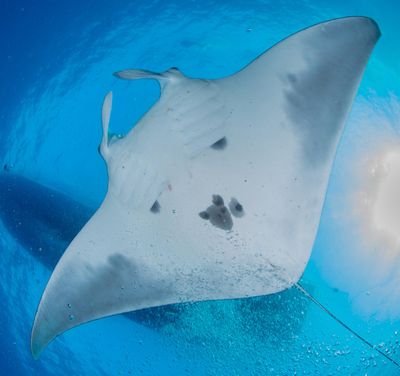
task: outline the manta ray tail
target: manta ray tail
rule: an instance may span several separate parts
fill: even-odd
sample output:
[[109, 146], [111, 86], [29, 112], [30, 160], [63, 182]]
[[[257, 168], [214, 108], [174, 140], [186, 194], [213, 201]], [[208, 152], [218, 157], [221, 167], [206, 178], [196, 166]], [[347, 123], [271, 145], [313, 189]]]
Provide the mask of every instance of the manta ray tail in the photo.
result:
[[304, 288], [301, 284], [295, 283], [294, 285], [303, 295], [331, 317], [340, 325], [360, 340], [365, 344], [372, 349], [376, 351], [383, 356], [388, 360], [395, 365], [400, 368], [400, 364], [398, 362], [382, 351], [346, 324], [341, 320], [306, 290]]

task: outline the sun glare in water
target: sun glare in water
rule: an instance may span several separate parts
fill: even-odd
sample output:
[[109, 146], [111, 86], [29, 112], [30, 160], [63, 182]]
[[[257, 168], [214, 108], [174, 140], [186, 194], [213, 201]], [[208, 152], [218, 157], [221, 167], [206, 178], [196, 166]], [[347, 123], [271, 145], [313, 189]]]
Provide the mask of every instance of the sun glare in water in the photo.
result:
[[372, 241], [381, 250], [387, 252], [389, 256], [394, 256], [400, 252], [400, 144], [395, 146], [391, 145], [378, 153], [367, 161], [363, 170], [366, 175], [362, 179], [361, 190], [357, 196], [357, 211], [361, 215], [365, 234], [368, 241]]

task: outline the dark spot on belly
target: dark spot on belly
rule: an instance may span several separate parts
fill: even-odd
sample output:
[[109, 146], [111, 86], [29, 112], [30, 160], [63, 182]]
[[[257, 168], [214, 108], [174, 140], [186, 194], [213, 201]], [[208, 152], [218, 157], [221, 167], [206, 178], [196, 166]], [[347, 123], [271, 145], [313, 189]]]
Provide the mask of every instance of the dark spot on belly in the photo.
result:
[[203, 219], [208, 220], [210, 217], [207, 211], [203, 211], [199, 213], [199, 216]]
[[231, 230], [233, 226], [233, 222], [232, 217], [228, 209], [224, 204], [224, 201], [220, 195], [212, 195], [212, 205], [208, 207], [205, 211], [200, 212], [199, 215], [203, 220], [209, 220], [211, 224], [218, 228], [225, 230]]
[[155, 214], [160, 212], [160, 207], [161, 209], [159, 202], [157, 201], [156, 200], [150, 209], [151, 212]]
[[233, 223], [232, 218], [230, 213], [225, 206], [219, 206], [213, 205], [207, 208], [207, 212], [209, 215], [209, 221], [216, 227], [225, 230], [231, 230], [233, 226]]
[[227, 145], [227, 141], [226, 137], [224, 137], [222, 138], [213, 144], [212, 143], [211, 148], [215, 149], [216, 150], [221, 150], [225, 149]]
[[219, 195], [213, 195], [212, 198], [212, 203], [217, 206], [222, 206], [224, 205], [224, 201], [223, 198]]
[[243, 216], [244, 215], [244, 211], [243, 207], [238, 201], [236, 198], [231, 198], [230, 202], [229, 203], [229, 208], [233, 216], [238, 218]]

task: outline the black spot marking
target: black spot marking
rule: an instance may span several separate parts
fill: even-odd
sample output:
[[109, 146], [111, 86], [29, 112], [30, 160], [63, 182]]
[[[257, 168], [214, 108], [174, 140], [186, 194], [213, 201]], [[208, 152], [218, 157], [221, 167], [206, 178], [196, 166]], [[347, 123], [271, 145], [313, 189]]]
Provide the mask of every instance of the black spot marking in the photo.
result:
[[227, 141], [226, 137], [224, 137], [222, 138], [210, 146], [212, 148], [216, 150], [221, 150], [225, 149], [227, 145]]
[[233, 222], [231, 214], [228, 208], [224, 204], [223, 198], [219, 195], [212, 195], [212, 205], [207, 208], [206, 210], [199, 213], [200, 217], [205, 220], [209, 220], [211, 224], [218, 228], [225, 230], [231, 230], [233, 226]]
[[213, 195], [212, 197], [212, 201], [214, 205], [218, 206], [222, 206], [224, 205], [224, 201], [222, 197], [219, 195]]
[[236, 198], [231, 198], [230, 202], [229, 203], [229, 208], [233, 216], [239, 218], [244, 216], [244, 211], [243, 207], [238, 201]]
[[203, 219], [208, 220], [210, 217], [207, 211], [203, 211], [199, 213], [199, 216]]
[[213, 205], [207, 208], [207, 214], [208, 212], [210, 222], [216, 227], [225, 230], [231, 230], [233, 226], [233, 223], [232, 218], [230, 213], [225, 206], [219, 206]]
[[156, 200], [150, 209], [150, 210], [153, 214], [154, 212], [155, 214], [160, 212], [160, 207], [161, 209], [159, 202], [157, 201]]

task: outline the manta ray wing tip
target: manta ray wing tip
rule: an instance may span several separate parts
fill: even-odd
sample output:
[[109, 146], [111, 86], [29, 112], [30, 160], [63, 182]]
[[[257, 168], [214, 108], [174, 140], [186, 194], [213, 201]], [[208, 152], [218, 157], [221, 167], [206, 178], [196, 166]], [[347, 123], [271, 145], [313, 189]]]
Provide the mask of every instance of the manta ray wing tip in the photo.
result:
[[40, 339], [38, 322], [36, 318], [32, 331], [31, 336], [31, 338], [30, 347], [32, 355], [35, 360], [39, 359], [40, 356], [45, 346]]
[[32, 355], [35, 360], [38, 360], [44, 348], [43, 347], [38, 341], [36, 337], [33, 333], [31, 337], [31, 342], [30, 346], [31, 352]]
[[57, 335], [48, 325], [48, 320], [42, 316], [42, 313], [38, 311], [35, 318], [34, 324], [32, 329], [31, 336], [30, 347], [32, 355], [35, 360], [39, 359], [42, 353], [47, 346]]
[[365, 26], [370, 28], [371, 32], [374, 36], [376, 40], [379, 39], [382, 34], [379, 26], [377, 22], [373, 19], [369, 17], [361, 16], [357, 18], [359, 18], [361, 22], [364, 22]]
[[381, 36], [382, 33], [378, 24], [373, 18], [367, 17], [363, 17], [367, 20], [372, 24], [375, 29], [376, 33], [377, 33], [378, 37]]
[[372, 18], [365, 16], [349, 16], [351, 17], [346, 17], [332, 20], [327, 22], [347, 22], [349, 21], [353, 23], [357, 24], [358, 27], [360, 31], [365, 31], [364, 28], [368, 30], [372, 37], [376, 40], [381, 36], [381, 31], [379, 26], [377, 22]]

